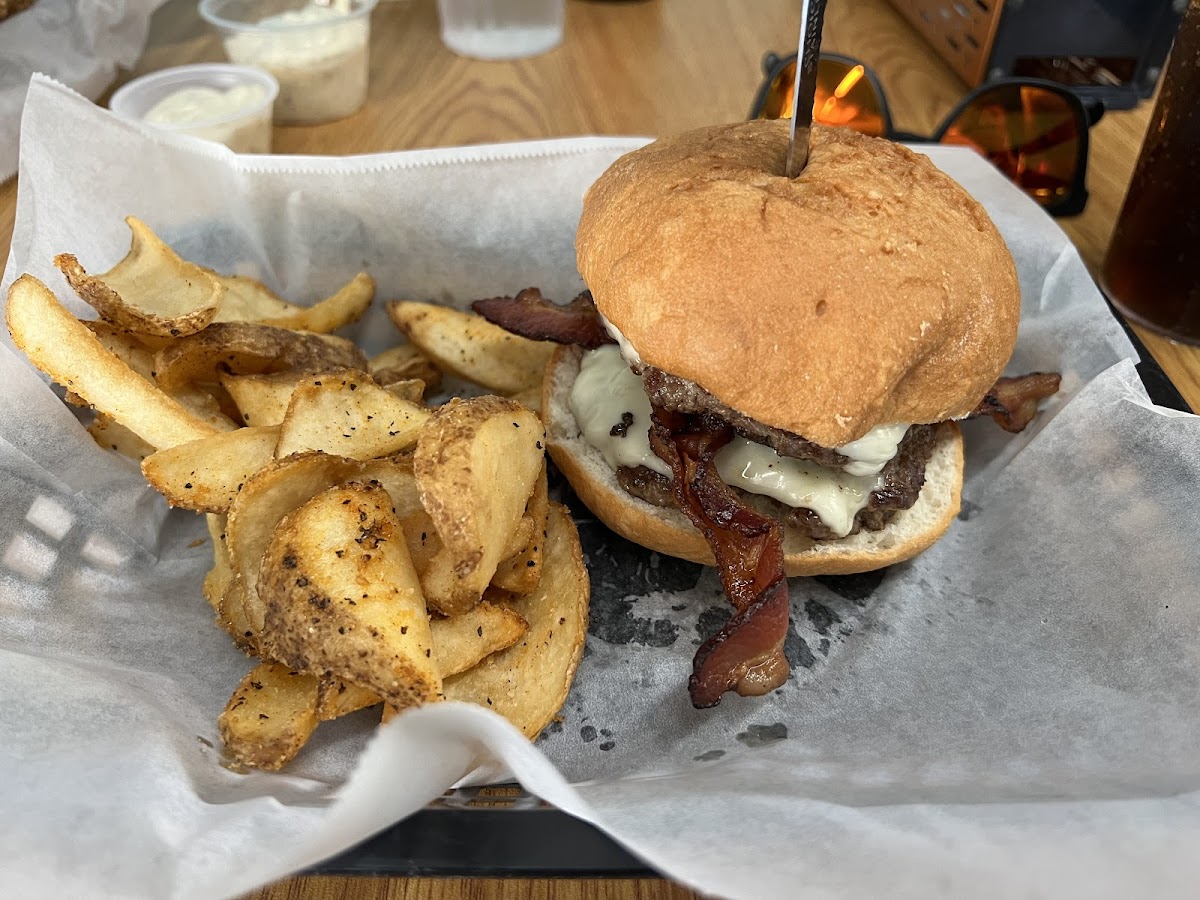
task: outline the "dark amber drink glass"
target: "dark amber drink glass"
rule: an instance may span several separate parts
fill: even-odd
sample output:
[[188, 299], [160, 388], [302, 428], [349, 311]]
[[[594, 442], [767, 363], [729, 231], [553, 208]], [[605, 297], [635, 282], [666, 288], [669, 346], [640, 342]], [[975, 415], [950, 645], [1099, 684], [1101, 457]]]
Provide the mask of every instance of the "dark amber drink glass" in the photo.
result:
[[1200, 345], [1200, 0], [1191, 0], [1172, 49], [1159, 97], [1111, 242], [1102, 273], [1102, 287], [1118, 309], [1132, 321], [1177, 341]]

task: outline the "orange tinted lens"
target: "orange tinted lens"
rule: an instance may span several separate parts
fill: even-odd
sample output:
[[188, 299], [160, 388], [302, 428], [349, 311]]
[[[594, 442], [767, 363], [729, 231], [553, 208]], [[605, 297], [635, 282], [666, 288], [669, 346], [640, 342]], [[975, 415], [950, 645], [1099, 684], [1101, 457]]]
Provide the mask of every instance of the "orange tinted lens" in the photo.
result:
[[1036, 86], [1002, 85], [979, 96], [968, 105], [949, 127], [941, 140], [946, 143], [970, 146], [985, 156], [1014, 182], [1042, 204], [1049, 204], [1068, 195], [1075, 177], [1080, 137], [1080, 124], [1072, 108], [1064, 97]]
[[758, 117], [768, 119], [790, 118], [792, 113], [794, 84], [796, 64], [794, 60], [785, 66], [772, 80], [767, 91]]
[[836, 61], [821, 58], [818, 65], [813, 121], [828, 125], [849, 127], [866, 134], [879, 137], [885, 136], [885, 127], [880, 100], [862, 64], [852, 66]]
[[[884, 136], [885, 128], [880, 100], [862, 65], [851, 66], [823, 58], [819, 60], [813, 114], [813, 120], [822, 124], [846, 126], [873, 136]], [[795, 73], [795, 61], [785, 66], [772, 81], [767, 91], [759, 118], [789, 118], [792, 114]]]

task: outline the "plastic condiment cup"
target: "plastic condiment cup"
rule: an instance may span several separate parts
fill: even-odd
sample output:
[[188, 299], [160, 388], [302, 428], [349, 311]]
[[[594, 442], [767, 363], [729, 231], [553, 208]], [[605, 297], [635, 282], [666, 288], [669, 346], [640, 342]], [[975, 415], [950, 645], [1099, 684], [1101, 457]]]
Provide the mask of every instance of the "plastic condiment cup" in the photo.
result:
[[238, 153], [271, 153], [273, 106], [280, 89], [277, 81], [268, 73], [252, 67], [215, 63], [201, 63], [165, 69], [142, 76], [124, 85], [112, 95], [109, 105], [112, 112], [126, 119], [143, 120], [157, 104], [180, 91], [197, 88], [206, 88], [222, 92], [243, 86], [259, 86], [262, 90], [259, 99], [242, 107], [209, 117], [177, 122], [150, 122], [154, 127], [221, 143]]
[[200, 15], [220, 32], [227, 57], [234, 63], [262, 68], [275, 76], [281, 88], [275, 107], [276, 124], [312, 124], [344, 118], [360, 109], [366, 101], [369, 66], [370, 13], [378, 0], [332, 0], [328, 3], [316, 3], [309, 0], [200, 0]]
[[441, 35], [444, 44], [452, 51], [464, 56], [488, 60], [528, 57], [543, 53], [559, 45], [564, 38], [564, 0], [438, 0]]

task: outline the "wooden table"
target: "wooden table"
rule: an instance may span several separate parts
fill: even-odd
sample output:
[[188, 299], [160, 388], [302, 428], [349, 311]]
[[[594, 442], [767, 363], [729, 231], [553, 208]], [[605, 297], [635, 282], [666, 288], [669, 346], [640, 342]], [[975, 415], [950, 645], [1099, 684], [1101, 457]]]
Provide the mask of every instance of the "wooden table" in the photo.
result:
[[[617, 3], [568, 0], [565, 45], [536, 59], [487, 64], [455, 57], [439, 43], [434, 0], [382, 2], [373, 17], [370, 100], [365, 110], [342, 122], [307, 128], [276, 128], [275, 149], [283, 153], [342, 154], [590, 134], [661, 134], [745, 117], [760, 76], [759, 61], [766, 50], [785, 52], [794, 47], [800, 0], [657, 0]], [[884, 0], [829, 0], [823, 46], [861, 59], [876, 70], [886, 90], [898, 129], [928, 134], [966, 89]], [[305, 897], [334, 898], [597, 898], [663, 900], [697, 896], [683, 888], [661, 881], [536, 881], [397, 879], [292, 878], [253, 894], [261, 900]], [[1093, 131], [1088, 179], [1091, 199], [1084, 215], [1060, 222], [1094, 272], [1102, 259], [1151, 111], [1145, 103], [1137, 111], [1109, 113]], [[219, 46], [195, 15], [195, 0], [171, 0], [155, 17], [148, 48], [136, 73], [192, 61], [222, 58]], [[1200, 352], [1141, 332], [1143, 340], [1192, 407], [1200, 409]], [[14, 214], [15, 182], [0, 186], [0, 247], [7, 247]]]

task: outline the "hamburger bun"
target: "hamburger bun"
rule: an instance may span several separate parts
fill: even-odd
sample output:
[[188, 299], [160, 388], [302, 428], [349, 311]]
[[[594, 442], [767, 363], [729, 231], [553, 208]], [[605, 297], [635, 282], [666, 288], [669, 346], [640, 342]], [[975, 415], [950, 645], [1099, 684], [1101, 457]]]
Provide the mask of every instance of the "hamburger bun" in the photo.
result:
[[[568, 346], [558, 348], [547, 368], [543, 385], [542, 416], [546, 426], [548, 452], [586, 506], [609, 528], [628, 539], [659, 553], [713, 566], [714, 556], [702, 535], [679, 510], [654, 506], [624, 491], [602, 454], [583, 439], [569, 404], [570, 391], [579, 372], [583, 350]], [[963, 468], [962, 434], [955, 423], [940, 424], [938, 439], [926, 469], [925, 484], [914, 507], [898, 512], [883, 531], [866, 531], [833, 541], [814, 541], [786, 527], [784, 531], [785, 569], [789, 576], [852, 573], [873, 570], [908, 559], [925, 550], [941, 537], [959, 510]]]
[[[832, 448], [860, 438], [877, 423], [939, 423], [968, 414], [1000, 375], [1015, 346], [1021, 296], [1015, 266], [1003, 239], [980, 205], [925, 157], [897, 144], [846, 130], [813, 126], [809, 163], [795, 180], [782, 175], [788, 137], [787, 121], [760, 121], [706, 128], [658, 141], [618, 159], [588, 191], [576, 238], [577, 263], [601, 313], [626, 337], [646, 364], [696, 383], [720, 401], [757, 421]], [[702, 555], [701, 543], [678, 538]]]

